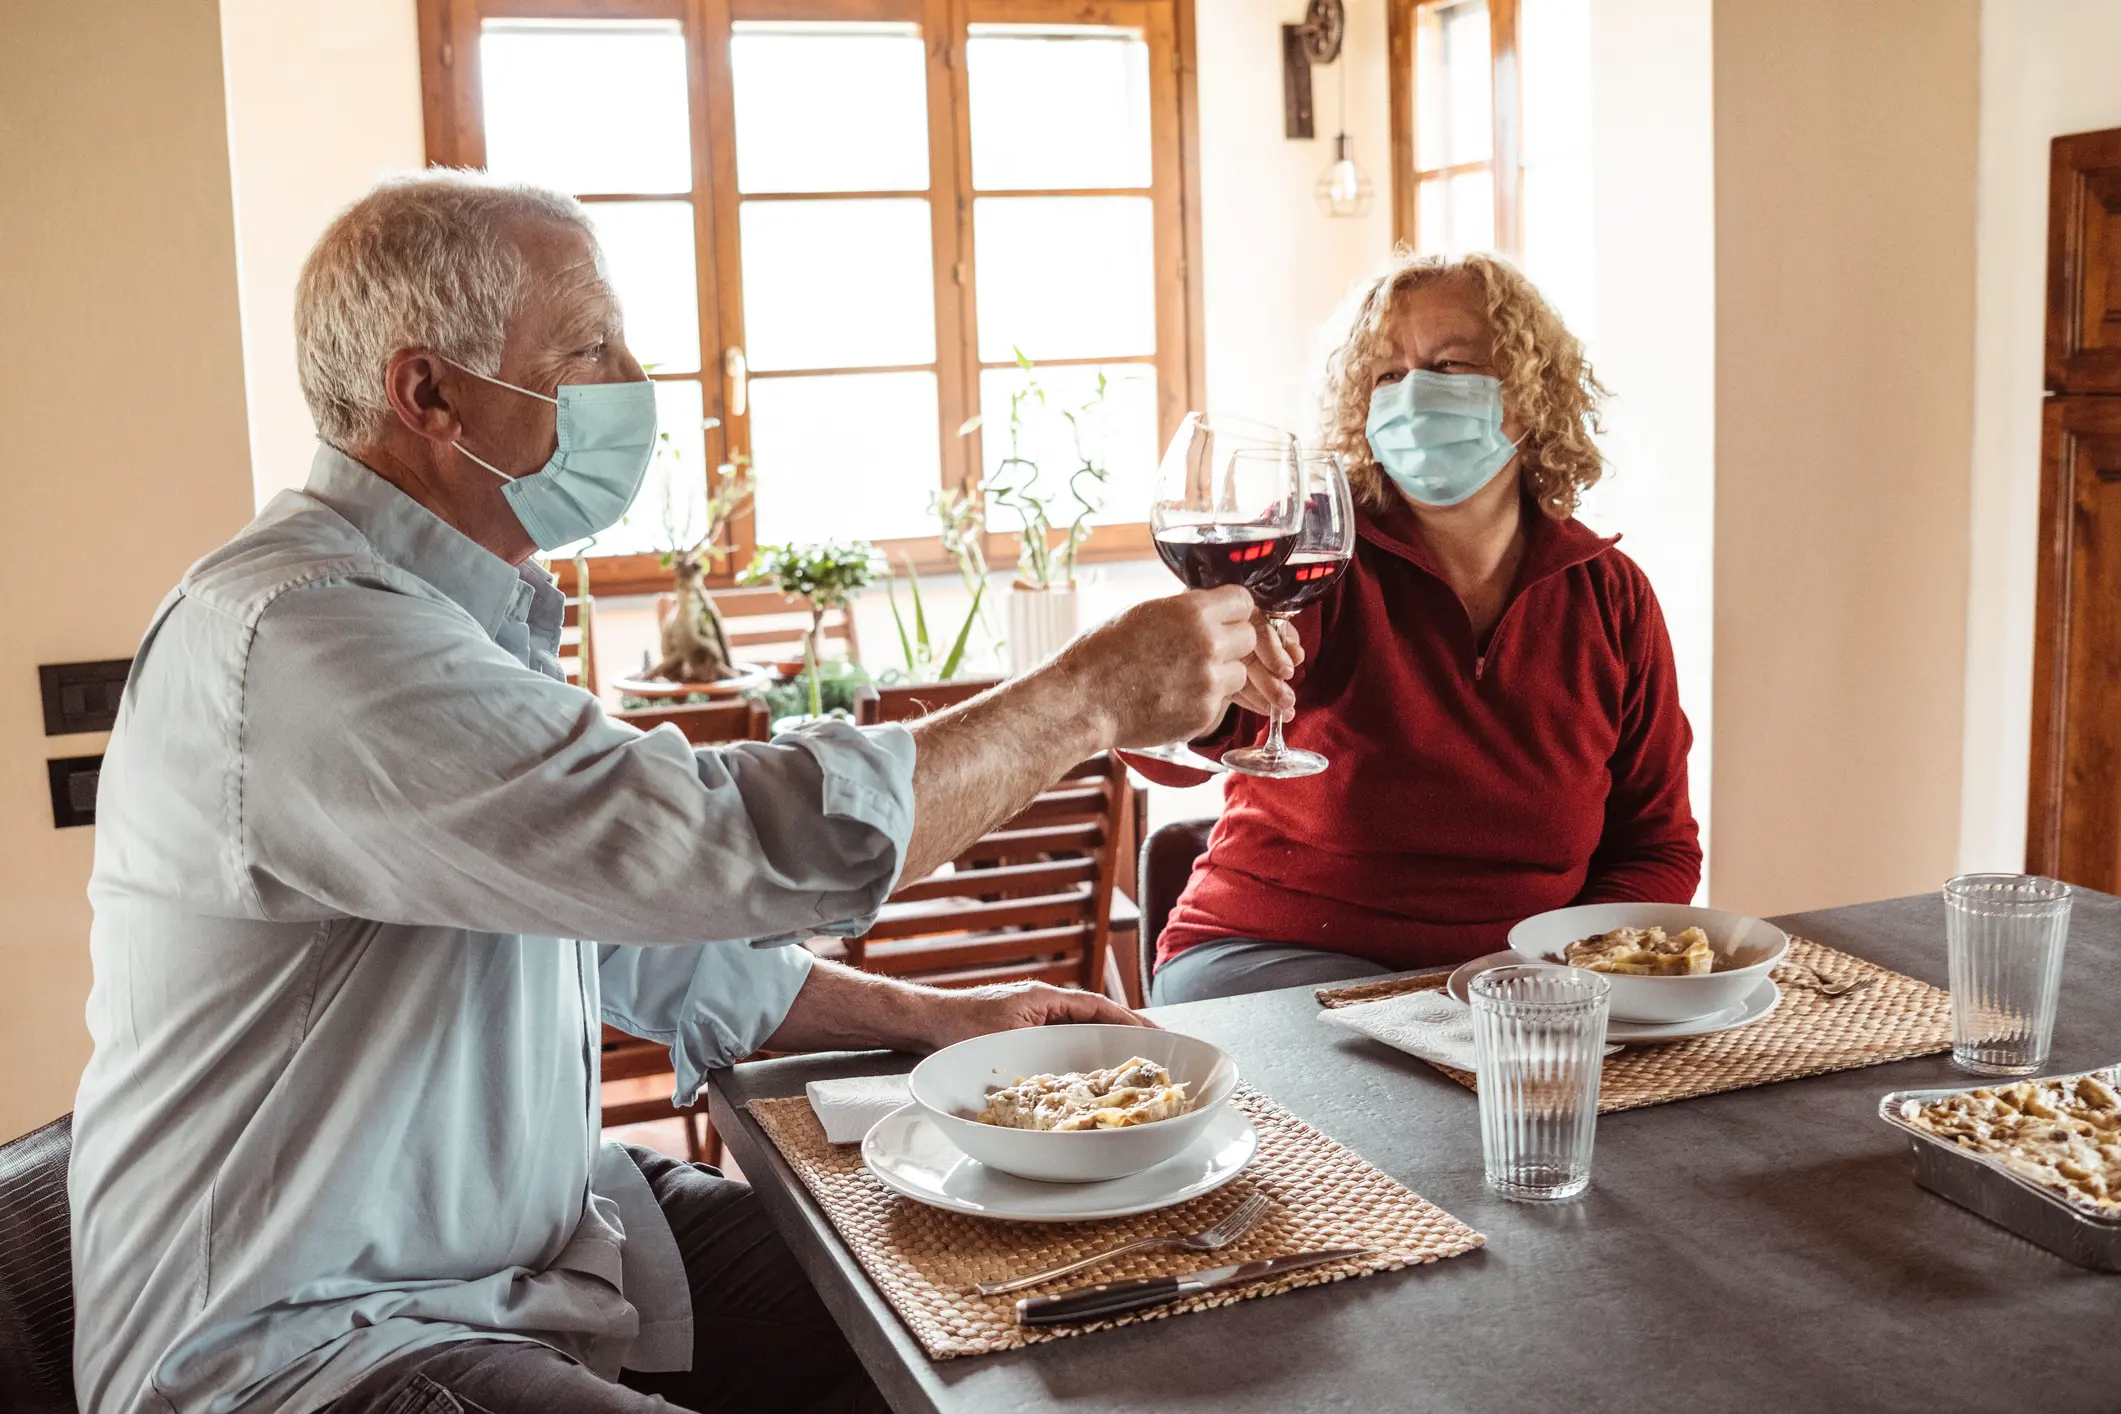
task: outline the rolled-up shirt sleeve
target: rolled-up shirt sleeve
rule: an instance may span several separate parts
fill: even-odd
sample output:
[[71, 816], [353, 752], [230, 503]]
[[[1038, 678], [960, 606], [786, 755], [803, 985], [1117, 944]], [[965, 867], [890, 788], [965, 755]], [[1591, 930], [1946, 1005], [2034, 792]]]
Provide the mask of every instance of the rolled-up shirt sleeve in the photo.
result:
[[801, 947], [752, 948], [742, 943], [719, 942], [677, 947], [644, 947], [604, 944], [598, 948], [603, 1020], [630, 1035], [658, 1042], [668, 1047], [675, 1075], [673, 1102], [682, 1106], [693, 1101], [710, 1070], [725, 1068], [760, 1048], [785, 1018], [813, 965], [812, 953]]
[[[329, 909], [376, 921], [559, 936], [640, 947], [757, 941], [866, 930], [896, 880], [912, 826], [913, 738], [902, 728], [822, 723], [772, 741], [696, 750], [671, 726], [645, 733], [608, 717], [594, 698], [518, 663], [455, 606], [353, 582], [313, 585], [282, 596], [258, 621], [245, 684], [246, 716], [298, 715], [306, 730], [263, 734], [244, 750], [235, 801], [242, 850], [232, 863], [269, 918]], [[785, 988], [801, 960], [771, 961], [761, 999]], [[686, 948], [695, 970], [747, 965]], [[730, 1028], [728, 1044], [743, 1042], [749, 1025]]]

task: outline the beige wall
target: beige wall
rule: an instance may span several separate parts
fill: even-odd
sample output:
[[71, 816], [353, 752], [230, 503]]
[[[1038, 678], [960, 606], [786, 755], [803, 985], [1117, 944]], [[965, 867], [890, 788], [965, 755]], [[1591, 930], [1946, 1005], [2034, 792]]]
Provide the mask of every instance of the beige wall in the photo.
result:
[[1932, 889], [1952, 871], [1958, 847], [1966, 620], [1979, 18], [1975, 0], [1719, 0], [1714, 11], [1716, 192], [1715, 898], [1746, 912], [1784, 911]]
[[1959, 869], [2018, 871], [2024, 864], [2029, 757], [2046, 267], [2049, 145], [2054, 136], [2121, 126], [2121, 85], [2114, 58], [2121, 53], [2121, 5], [2111, 0], [1986, 0], [1982, 14], [1980, 192], [1969, 613], [1966, 640], [1964, 787], [1960, 814]]
[[257, 502], [305, 481], [315, 445], [314, 429], [295, 374], [292, 317], [294, 283], [306, 253], [333, 215], [386, 176], [425, 165], [415, 0], [221, 0], [221, 18], [238, 245], [251, 442]]
[[[1203, 0], [1197, 5], [1204, 300], [1208, 409], [1309, 430], [1316, 424], [1314, 387], [1323, 365], [1325, 328], [1340, 301], [1390, 251], [1386, 23], [1383, 0], [1349, 0], [1343, 57], [1332, 66], [1312, 71], [1317, 138], [1292, 142], [1284, 136], [1280, 24], [1300, 18], [1302, 7], [1282, 0]], [[1348, 83], [1347, 112], [1355, 159], [1375, 184], [1376, 196], [1366, 218], [1328, 218], [1314, 204], [1313, 185], [1332, 157], [1342, 79]]]
[[248, 519], [250, 496], [218, 21], [212, 0], [16, 0], [8, 6], [0, 52], [0, 322], [0, 447], [13, 601], [0, 620], [0, 900], [0, 1138], [68, 1110], [88, 1044], [81, 1016], [88, 986], [86, 881], [91, 860], [91, 831], [53, 829], [44, 760], [101, 751], [103, 736], [43, 737], [35, 663], [129, 656], [155, 605], [188, 564]]

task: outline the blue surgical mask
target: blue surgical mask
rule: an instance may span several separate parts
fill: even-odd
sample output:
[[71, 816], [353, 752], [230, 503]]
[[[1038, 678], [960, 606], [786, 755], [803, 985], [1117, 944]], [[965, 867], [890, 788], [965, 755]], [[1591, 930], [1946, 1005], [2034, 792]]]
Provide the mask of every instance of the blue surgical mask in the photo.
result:
[[1415, 370], [1373, 391], [1365, 431], [1376, 463], [1409, 498], [1425, 506], [1449, 507], [1469, 499], [1499, 474], [1517, 452], [1517, 447], [1501, 430], [1503, 415], [1499, 380], [1483, 375], [1451, 375]]
[[550, 552], [601, 533], [619, 521], [636, 497], [654, 453], [657, 436], [657, 409], [652, 381], [559, 385], [553, 398], [449, 362], [477, 378], [556, 405], [557, 449], [539, 471], [514, 478], [457, 443], [457, 450], [506, 481], [502, 494], [539, 549]]

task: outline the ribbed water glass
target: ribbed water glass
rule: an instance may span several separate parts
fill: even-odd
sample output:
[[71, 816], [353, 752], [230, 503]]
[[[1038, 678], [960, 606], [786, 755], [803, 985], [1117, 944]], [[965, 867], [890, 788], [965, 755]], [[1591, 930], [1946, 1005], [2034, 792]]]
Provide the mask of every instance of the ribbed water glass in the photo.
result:
[[1582, 1192], [1589, 1182], [1608, 1009], [1609, 982], [1600, 974], [1584, 970], [1528, 965], [1498, 967], [1476, 974], [1468, 988], [1473, 1014], [1481, 1131], [1487, 1184], [1507, 1197], [1541, 1201], [1569, 1198]]
[[1954, 1029], [1953, 1061], [1964, 1070], [1986, 1075], [2036, 1074], [2048, 1061], [2071, 903], [2069, 886], [2045, 877], [2008, 874], [1972, 874], [1953, 878], [1944, 885], [1948, 929], [1950, 990]]

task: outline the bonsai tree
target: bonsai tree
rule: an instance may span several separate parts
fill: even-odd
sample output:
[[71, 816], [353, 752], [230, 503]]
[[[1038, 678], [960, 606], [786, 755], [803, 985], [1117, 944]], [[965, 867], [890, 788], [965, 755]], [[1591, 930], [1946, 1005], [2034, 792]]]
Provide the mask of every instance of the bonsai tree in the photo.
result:
[[[747, 457], [741, 456], [722, 466], [711, 483], [702, 527], [694, 502], [680, 503], [672, 488], [673, 476], [664, 482], [664, 522], [669, 548], [661, 555], [661, 563], [673, 573], [676, 603], [674, 613], [660, 628], [660, 659], [646, 672], [647, 677], [679, 682], [713, 682], [736, 675], [736, 669], [725, 626], [704, 586], [704, 577], [713, 564], [728, 552], [723, 540], [731, 521], [752, 499], [756, 484]], [[666, 434], [659, 434], [673, 459], [679, 455]]]
[[804, 600], [810, 612], [810, 624], [805, 634], [805, 660], [809, 689], [810, 716], [823, 716], [819, 679], [818, 641], [825, 612], [847, 608], [852, 598], [870, 583], [874, 575], [875, 548], [865, 541], [809, 545], [785, 544], [760, 546], [754, 560], [742, 577], [746, 584], [772, 584], [789, 596]]

